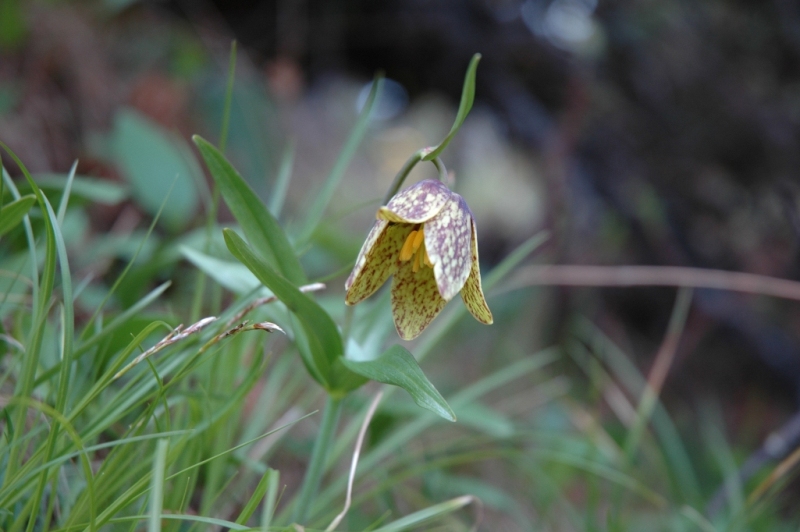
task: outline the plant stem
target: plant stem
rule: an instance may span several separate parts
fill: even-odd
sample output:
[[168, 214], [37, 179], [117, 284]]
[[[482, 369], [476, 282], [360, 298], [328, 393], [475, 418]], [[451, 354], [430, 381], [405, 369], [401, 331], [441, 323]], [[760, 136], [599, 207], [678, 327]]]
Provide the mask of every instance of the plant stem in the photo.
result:
[[406, 162], [395, 177], [382, 202], [382, 205], [387, 204], [392, 197], [397, 193], [405, 179], [413, 168], [422, 158], [424, 154], [424, 150], [419, 150], [413, 154]]
[[327, 459], [342, 407], [342, 398], [336, 398], [328, 396], [323, 412], [322, 422], [313, 449], [310, 462], [304, 478], [292, 521], [297, 524], [305, 522], [312, 502], [317, 493], [324, 470]]
[[432, 160], [432, 163], [436, 166], [438, 173], [438, 177], [441, 182], [447, 184], [447, 171], [443, 163], [439, 157], [437, 157]]
[[[382, 202], [382, 205], [387, 204], [392, 197], [396, 194], [415, 165], [421, 161], [433, 148], [430, 147], [419, 150], [413, 154], [406, 162], [395, 177], [387, 193]], [[437, 168], [439, 180], [446, 184], [447, 172], [441, 160], [437, 157], [431, 161]]]

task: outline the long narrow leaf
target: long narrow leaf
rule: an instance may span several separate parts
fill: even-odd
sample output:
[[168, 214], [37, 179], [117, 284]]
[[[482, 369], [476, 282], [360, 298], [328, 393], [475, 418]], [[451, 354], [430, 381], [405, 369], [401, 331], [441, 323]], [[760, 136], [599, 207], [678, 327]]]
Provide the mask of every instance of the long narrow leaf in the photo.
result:
[[478, 64], [481, 58], [481, 54], [475, 54], [471, 60], [464, 81], [460, 103], [456, 118], [450, 131], [446, 137], [433, 149], [429, 152], [423, 155], [422, 160], [429, 161], [439, 156], [444, 150], [452, 139], [457, 133], [470, 111], [474, 102], [476, 73]]
[[[316, 303], [294, 286], [266, 263], [262, 258], [255, 254], [243, 239], [231, 229], [224, 229], [224, 239], [229, 250], [239, 260], [293, 312], [300, 322], [302, 331], [296, 331], [299, 348], [308, 350], [305, 362], [317, 371], [311, 375], [319, 380], [321, 384], [330, 390], [335, 388], [333, 368], [334, 363], [343, 353], [342, 341], [335, 324], [328, 314]], [[300, 338], [300, 332], [304, 333], [304, 338]]]
[[169, 439], [163, 439], [158, 441], [155, 459], [154, 461], [150, 494], [150, 510], [148, 522], [148, 532], [160, 532], [161, 528], [162, 509], [164, 489], [164, 477]]
[[374, 532], [398, 532], [417, 527], [432, 520], [449, 514], [475, 502], [476, 498], [470, 495], [465, 495], [429, 507], [406, 516], [375, 530]]
[[26, 195], [19, 199], [7, 204], [2, 207], [2, 216], [0, 216], [0, 236], [6, 234], [20, 223], [36, 201], [35, 195]]
[[280, 218], [281, 213], [285, 200], [293, 169], [295, 154], [295, 146], [294, 141], [290, 141], [284, 151], [278, 173], [270, 195], [269, 210], [276, 218]]
[[232, 213], [241, 226], [244, 233], [250, 243], [271, 267], [296, 286], [307, 283], [305, 275], [292, 246], [280, 225], [245, 181], [221, 153], [218, 149], [196, 134], [193, 139], [205, 161], [212, 176]]
[[57, 220], [59, 225], [63, 225], [63, 221], [66, 213], [78, 164], [77, 159], [73, 164], [67, 178], [62, 196], [59, 204]]
[[[15, 387], [14, 396], [20, 398], [28, 398], [33, 390], [36, 370], [39, 364], [40, 351], [43, 339], [46, 320], [54, 285], [56, 262], [56, 245], [53, 225], [49, 217], [45, 215], [44, 219], [46, 243], [44, 264], [38, 293], [36, 299], [30, 333], [20, 375]], [[13, 425], [17, 427], [12, 436], [12, 446], [9, 455], [4, 483], [19, 465], [19, 454], [22, 450], [21, 446], [13, 445], [21, 435], [27, 411], [25, 407], [19, 407], [15, 410]], [[42, 211], [46, 212], [45, 198], [23, 163], [4, 143], [0, 142], [0, 146], [7, 152], [18, 165], [33, 191]], [[38, 267], [35, 262], [30, 265], [34, 270]]]
[[[43, 197], [47, 209], [46, 213], [49, 218], [53, 228], [59, 261], [63, 295], [62, 316], [61, 363], [60, 375], [56, 392], [56, 411], [65, 414], [70, 376], [72, 348], [74, 333], [74, 317], [72, 284], [66, 248], [57, 216], [47, 198]], [[53, 456], [59, 432], [59, 425], [54, 423], [48, 435], [45, 454], [45, 461], [50, 461]], [[43, 471], [33, 500], [41, 500], [46, 485], [48, 481], [49, 472]], [[35, 512], [29, 523], [35, 522]], [[28, 529], [33, 529], [30, 523]], [[72, 169], [74, 174], [75, 164]]]

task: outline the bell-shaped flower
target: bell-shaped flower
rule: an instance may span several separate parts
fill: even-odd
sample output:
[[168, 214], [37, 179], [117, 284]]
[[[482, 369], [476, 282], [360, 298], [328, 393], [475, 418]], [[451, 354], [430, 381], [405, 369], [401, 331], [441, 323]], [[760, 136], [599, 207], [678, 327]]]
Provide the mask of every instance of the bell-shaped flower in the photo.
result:
[[346, 282], [346, 303], [353, 306], [373, 294], [392, 274], [391, 301], [393, 318], [399, 335], [406, 341], [417, 337], [443, 309], [447, 302], [460, 292], [467, 309], [480, 322], [491, 325], [493, 318], [482, 291], [479, 266], [476, 228], [472, 213], [463, 198], [436, 180], [424, 180], [398, 193], [384, 206], [379, 209], [376, 221], [360, 251], [353, 270]]

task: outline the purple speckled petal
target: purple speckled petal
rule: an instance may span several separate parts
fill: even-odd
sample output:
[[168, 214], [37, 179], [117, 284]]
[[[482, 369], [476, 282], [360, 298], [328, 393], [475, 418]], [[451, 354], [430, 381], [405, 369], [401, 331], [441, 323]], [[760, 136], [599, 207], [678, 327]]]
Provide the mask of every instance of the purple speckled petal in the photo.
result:
[[441, 311], [447, 303], [440, 295], [432, 269], [427, 267], [420, 268], [417, 272], [414, 272], [410, 261], [400, 265], [393, 278], [391, 292], [392, 313], [397, 331], [402, 339], [409, 340], [416, 338], [431, 322]]
[[461, 296], [469, 312], [480, 322], [486, 324], [493, 324], [493, 316], [485, 300], [481, 284], [477, 242], [477, 233], [475, 225], [473, 220], [472, 225], [471, 252], [471, 270], [461, 292]]
[[380, 208], [376, 216], [380, 219], [400, 223], [416, 224], [425, 222], [435, 216], [449, 200], [452, 193], [444, 184], [437, 180], [424, 180], [399, 192], [384, 206]]
[[451, 198], [436, 216], [423, 225], [427, 255], [433, 265], [433, 270], [440, 295], [444, 300], [449, 301], [461, 290], [470, 273], [472, 253], [471, 248], [472, 214], [463, 198], [453, 192]]
[[353, 270], [345, 283], [346, 293], [345, 302], [349, 305], [354, 305], [373, 294], [398, 267], [398, 257], [400, 249], [413, 228], [411, 225], [399, 225], [382, 220], [378, 220], [373, 227], [367, 237], [358, 256]]

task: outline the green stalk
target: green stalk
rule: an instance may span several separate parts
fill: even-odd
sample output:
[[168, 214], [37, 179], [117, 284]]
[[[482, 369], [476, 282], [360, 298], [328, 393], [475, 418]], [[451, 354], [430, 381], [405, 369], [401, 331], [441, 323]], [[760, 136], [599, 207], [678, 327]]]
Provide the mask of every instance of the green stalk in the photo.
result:
[[[397, 193], [405, 180], [415, 165], [424, 159], [424, 158], [432, 148], [424, 148], [416, 152], [408, 159], [395, 177], [387, 192], [381, 204], [386, 205], [392, 197]], [[447, 176], [447, 172], [445, 167], [440, 158], [437, 157], [431, 160], [437, 169], [438, 175], [438, 179], [446, 184]]]
[[310, 462], [304, 478], [299, 497], [294, 511], [293, 522], [298, 523], [305, 522], [312, 502], [317, 493], [330, 449], [341, 411], [342, 399], [328, 396], [323, 412], [322, 422], [312, 453]]
[[447, 171], [443, 163], [440, 158], [437, 157], [431, 160], [436, 167], [438, 172], [438, 179], [443, 183], [447, 184]]
[[408, 175], [416, 164], [420, 161], [425, 153], [425, 149], [419, 150], [412, 155], [406, 162], [395, 177], [382, 202], [382, 205], [387, 204], [392, 197], [397, 193]]

